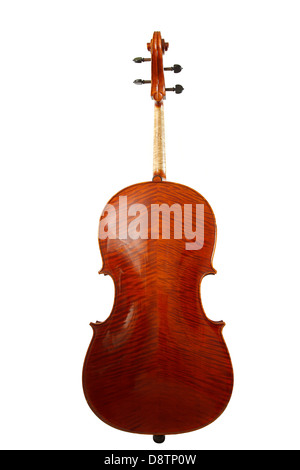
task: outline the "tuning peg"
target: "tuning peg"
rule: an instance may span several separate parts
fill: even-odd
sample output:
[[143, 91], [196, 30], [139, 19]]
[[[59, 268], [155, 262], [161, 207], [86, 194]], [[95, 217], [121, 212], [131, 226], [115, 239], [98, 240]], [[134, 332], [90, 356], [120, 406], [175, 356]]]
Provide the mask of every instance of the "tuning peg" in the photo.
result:
[[146, 83], [151, 83], [151, 80], [148, 80], [136, 79], [133, 83], [137, 85], [148, 84]]
[[184, 89], [181, 85], [177, 84], [175, 87], [171, 88], [166, 88], [166, 91], [173, 91], [177, 94], [181, 94]]
[[151, 61], [151, 58], [147, 58], [137, 57], [132, 60], [136, 63], [139, 63]]
[[178, 64], [174, 64], [174, 66], [172, 67], [167, 67], [163, 69], [166, 71], [174, 71], [174, 73], [180, 73], [182, 69], [182, 67]]

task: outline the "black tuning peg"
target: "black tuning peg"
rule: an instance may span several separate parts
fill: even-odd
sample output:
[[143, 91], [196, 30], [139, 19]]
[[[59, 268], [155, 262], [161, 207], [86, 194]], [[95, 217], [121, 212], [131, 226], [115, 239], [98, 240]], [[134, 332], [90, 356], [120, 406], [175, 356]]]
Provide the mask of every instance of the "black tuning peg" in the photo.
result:
[[171, 88], [166, 88], [166, 91], [173, 91], [177, 94], [181, 94], [184, 89], [181, 85], [177, 84], [175, 87]]
[[151, 80], [148, 80], [136, 79], [133, 83], [137, 85], [148, 84], [146, 83], [151, 83]]
[[167, 67], [163, 69], [166, 71], [174, 71], [174, 73], [180, 73], [182, 69], [182, 67], [178, 64], [174, 64], [174, 66], [172, 67]]
[[132, 60], [136, 63], [139, 63], [151, 61], [151, 58], [147, 58], [137, 57]]

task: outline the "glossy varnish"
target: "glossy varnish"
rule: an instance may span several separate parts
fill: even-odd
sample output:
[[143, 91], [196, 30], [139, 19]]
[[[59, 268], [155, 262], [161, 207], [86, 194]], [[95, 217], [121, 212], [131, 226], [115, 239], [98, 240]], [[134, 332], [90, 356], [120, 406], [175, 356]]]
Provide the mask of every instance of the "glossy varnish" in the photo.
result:
[[[159, 435], [187, 432], [208, 425], [223, 412], [231, 396], [233, 384], [233, 375], [230, 357], [222, 335], [224, 323], [212, 321], [205, 316], [200, 297], [200, 284], [204, 275], [216, 273], [212, 265], [216, 234], [215, 216], [207, 201], [197, 192], [183, 185], [162, 181], [158, 177], [156, 181], [133, 185], [116, 194], [108, 203], [116, 209], [117, 223], [108, 224], [108, 213], [104, 212], [99, 224], [107, 224], [105, 228], [111, 231], [110, 237], [99, 241], [103, 262], [101, 273], [108, 274], [112, 277], [115, 287], [115, 299], [112, 311], [104, 323], [92, 323], [93, 337], [85, 359], [83, 374], [83, 385], [86, 399], [96, 415], [110, 425], [125, 431]], [[186, 238], [174, 239], [172, 211], [170, 239], [162, 239], [162, 223], [151, 229], [150, 217], [152, 204], [178, 204], [183, 208], [183, 204], [204, 204], [204, 244], [200, 250], [186, 250]], [[123, 217], [129, 206], [141, 203], [148, 209], [143, 215], [148, 221], [148, 239], [118, 238], [119, 233], [124, 234], [136, 216]], [[120, 196], [127, 196], [127, 208], [120, 204]]]

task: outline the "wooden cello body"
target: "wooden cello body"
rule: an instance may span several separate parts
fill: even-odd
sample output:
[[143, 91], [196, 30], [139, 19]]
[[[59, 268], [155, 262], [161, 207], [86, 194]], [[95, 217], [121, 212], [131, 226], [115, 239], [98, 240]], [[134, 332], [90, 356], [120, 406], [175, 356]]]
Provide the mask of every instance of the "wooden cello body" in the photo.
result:
[[[216, 238], [216, 226], [214, 214], [207, 201], [196, 191], [186, 186], [165, 181], [164, 168], [159, 161], [153, 180], [128, 187], [116, 194], [108, 203], [101, 217], [99, 227], [99, 244], [103, 262], [101, 273], [111, 275], [115, 286], [115, 301], [109, 317], [102, 323], [92, 323], [93, 337], [86, 356], [83, 371], [83, 388], [88, 404], [97, 416], [106, 423], [121, 430], [157, 436], [193, 431], [211, 423], [224, 411], [230, 399], [233, 385], [233, 372], [230, 357], [221, 332], [226, 323], [212, 321], [206, 317], [201, 301], [200, 292], [201, 281], [205, 275], [215, 273], [212, 263]], [[195, 223], [198, 207], [201, 214], [200, 237], [193, 242], [191, 237], [196, 231]], [[162, 158], [161, 152], [156, 148], [155, 152]], [[183, 228], [183, 220], [190, 229]], [[156, 147], [162, 144], [159, 138]]]

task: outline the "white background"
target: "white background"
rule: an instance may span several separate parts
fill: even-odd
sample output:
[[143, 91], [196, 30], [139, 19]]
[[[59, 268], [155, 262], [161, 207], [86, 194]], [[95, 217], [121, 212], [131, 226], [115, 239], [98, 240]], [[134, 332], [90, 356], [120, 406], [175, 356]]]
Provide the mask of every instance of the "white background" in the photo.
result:
[[[299, 358], [299, 248], [300, 226], [299, 222], [300, 30], [300, 3], [288, 0], [152, 1], [28, 1], [2, 0], [0, 5], [1, 229], [1, 403], [1, 449], [299, 449]], [[171, 44], [164, 58], [165, 66], [180, 63], [184, 68], [180, 75], [166, 73], [167, 86], [182, 84], [185, 89], [182, 95], [168, 94], [165, 106], [168, 180], [188, 185], [202, 194], [214, 209], [218, 226], [218, 240], [213, 264], [219, 274], [205, 278], [202, 287], [202, 300], [209, 319], [226, 321], [224, 336], [232, 358], [235, 374], [234, 394], [226, 410], [220, 418], [208, 427], [192, 433], [167, 437], [165, 444], [158, 446], [150, 437], [118, 431], [101, 422], [86, 405], [81, 384], [82, 365], [92, 334], [89, 322], [104, 319], [109, 315], [114, 296], [112, 279], [96, 274], [102, 265], [97, 240], [98, 221], [104, 205], [119, 190], [134, 183], [151, 180], [152, 174], [153, 103], [149, 94], [149, 86], [135, 87], [132, 83], [135, 78], [150, 79], [150, 64], [133, 64], [132, 58], [147, 55], [146, 45], [155, 29]]]

